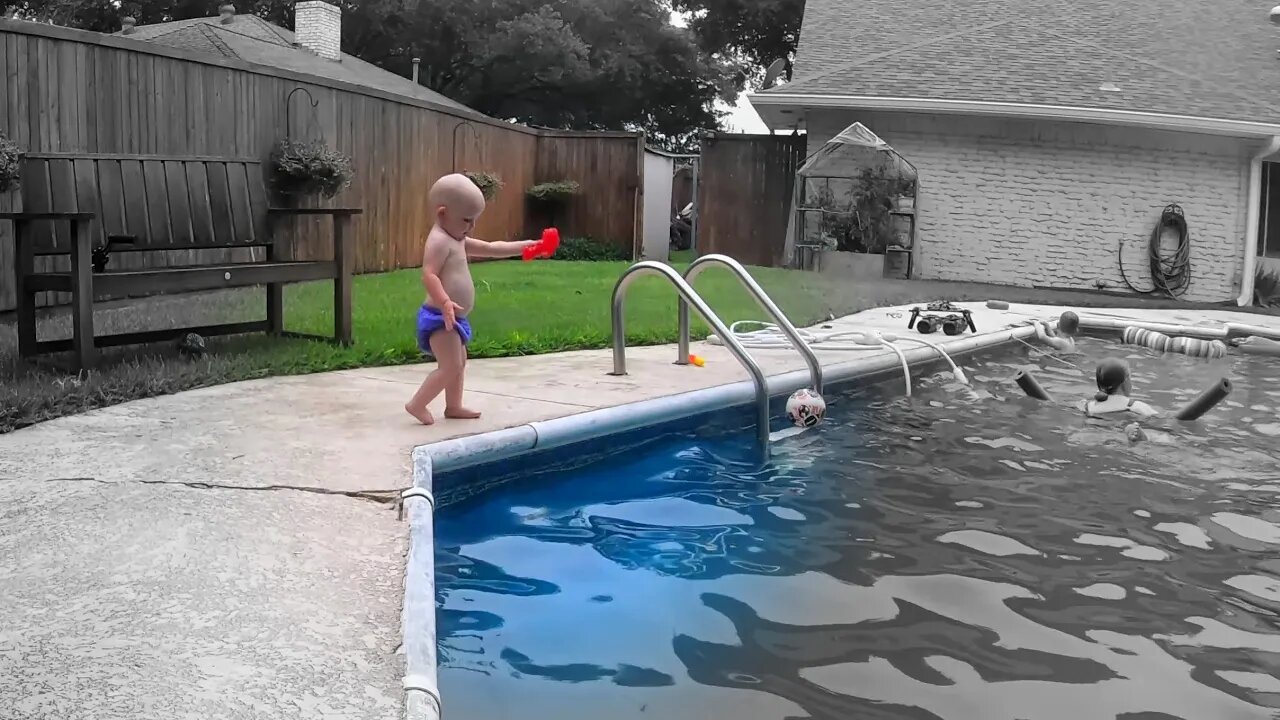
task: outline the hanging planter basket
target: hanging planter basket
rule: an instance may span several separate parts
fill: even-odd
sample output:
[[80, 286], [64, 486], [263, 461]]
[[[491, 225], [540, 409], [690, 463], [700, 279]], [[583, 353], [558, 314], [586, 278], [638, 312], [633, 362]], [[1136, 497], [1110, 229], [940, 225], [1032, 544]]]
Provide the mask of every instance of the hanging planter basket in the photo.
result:
[[576, 181], [565, 180], [560, 181], [541, 183], [530, 187], [527, 191], [527, 195], [530, 200], [536, 203], [552, 205], [567, 203], [571, 198], [578, 194], [580, 187]]
[[271, 154], [270, 165], [273, 190], [284, 198], [295, 199], [311, 196], [332, 198], [350, 185], [353, 173], [350, 159], [345, 155], [331, 149], [322, 141], [297, 141], [286, 138], [276, 145]]
[[526, 192], [526, 196], [531, 208], [537, 216], [541, 218], [542, 224], [547, 227], [558, 227], [564, 209], [572, 199], [579, 192], [580, 186], [576, 181], [570, 180], [557, 181], [540, 183], [529, 188]]
[[466, 172], [462, 173], [471, 180], [481, 191], [487, 201], [491, 201], [496, 195], [499, 190], [505, 185], [498, 174], [483, 172]]

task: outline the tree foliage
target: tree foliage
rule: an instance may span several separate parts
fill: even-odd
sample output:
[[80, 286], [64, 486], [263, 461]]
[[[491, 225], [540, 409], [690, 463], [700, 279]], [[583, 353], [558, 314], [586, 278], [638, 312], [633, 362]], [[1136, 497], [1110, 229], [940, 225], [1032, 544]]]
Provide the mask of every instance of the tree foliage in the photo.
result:
[[790, 78], [790, 63], [794, 56], [798, 43], [805, 0], [672, 0], [675, 11], [689, 14], [689, 26], [696, 36], [703, 51], [721, 54], [737, 62], [746, 75], [758, 79], [769, 65], [780, 59], [788, 61], [786, 77]]
[[[699, 130], [719, 128], [721, 114], [713, 105], [718, 97], [733, 103], [744, 84], [735, 63], [707, 50], [692, 30], [671, 25], [665, 0], [337, 0], [343, 12], [342, 50], [394, 73], [409, 75], [412, 58], [420, 58], [420, 83], [491, 116], [550, 128], [594, 130], [644, 130], [658, 143], [677, 150], [693, 143]], [[118, 31], [122, 15], [132, 15], [139, 25], [216, 15], [220, 0], [124, 0], [117, 8], [115, 0], [22, 0], [16, 8], [26, 17], [102, 32]], [[252, 13], [288, 28], [293, 26], [293, 0], [240, 0], [238, 13]]]
[[364, 48], [364, 59], [383, 65], [408, 67], [409, 57], [422, 57], [421, 78], [429, 87], [485, 113], [539, 126], [567, 129], [641, 129], [670, 147], [689, 144], [698, 130], [718, 127], [720, 117], [713, 104], [718, 97], [735, 98], [742, 85], [734, 81], [733, 67], [702, 51], [690, 31], [670, 25], [667, 7], [656, 0], [435, 0], [418, 3], [400, 41], [390, 45], [385, 61], [372, 58], [375, 48]]

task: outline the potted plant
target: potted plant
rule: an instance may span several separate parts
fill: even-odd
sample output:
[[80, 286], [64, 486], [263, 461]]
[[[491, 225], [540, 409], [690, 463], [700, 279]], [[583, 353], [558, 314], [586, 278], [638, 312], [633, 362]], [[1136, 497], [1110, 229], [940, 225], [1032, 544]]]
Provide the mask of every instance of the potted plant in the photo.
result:
[[915, 210], [916, 190], [916, 183], [915, 179], [903, 175], [898, 177], [896, 184], [896, 196], [894, 200], [895, 210], [904, 212]]
[[0, 131], [0, 193], [5, 193], [17, 189], [20, 183], [20, 164], [21, 152], [18, 146], [10, 140], [4, 133]]
[[555, 181], [539, 183], [531, 187], [526, 191], [526, 195], [535, 212], [543, 217], [545, 226], [555, 227], [561, 212], [571, 199], [578, 194], [580, 187], [576, 181], [570, 180]]
[[329, 148], [323, 141], [297, 141], [286, 138], [277, 144], [271, 153], [270, 164], [272, 186], [279, 195], [288, 200], [296, 200], [303, 197], [316, 196], [331, 198], [350, 185], [353, 174], [350, 159], [345, 155]]
[[466, 172], [462, 173], [481, 189], [486, 201], [491, 201], [496, 194], [505, 184], [497, 174], [486, 172]]

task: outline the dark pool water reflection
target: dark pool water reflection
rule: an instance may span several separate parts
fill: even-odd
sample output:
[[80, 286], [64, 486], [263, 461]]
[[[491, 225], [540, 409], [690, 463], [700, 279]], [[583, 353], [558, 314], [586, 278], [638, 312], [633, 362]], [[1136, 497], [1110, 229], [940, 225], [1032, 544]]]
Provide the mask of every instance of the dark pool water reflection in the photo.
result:
[[[668, 438], [634, 455], [611, 458], [583, 469], [534, 477], [442, 513], [436, 526], [441, 690], [449, 716], [470, 719], [707, 718], [933, 718], [985, 720], [1113, 718], [1278, 718], [1280, 709], [1280, 361], [1233, 357], [1214, 362], [1164, 356], [1086, 337], [1080, 355], [1054, 359], [1026, 347], [964, 364], [977, 394], [956, 386], [945, 373], [917, 378], [914, 397], [901, 397], [901, 384], [830, 398], [830, 417], [818, 430], [781, 442], [769, 467], [746, 464], [748, 439]], [[1149, 421], [1149, 441], [1131, 446], [1118, 420], [1088, 420], [1070, 407], [1027, 400], [1010, 380], [1018, 369], [1032, 369], [1056, 398], [1077, 400], [1092, 390], [1092, 363], [1108, 354], [1130, 359], [1136, 394], [1161, 409], [1175, 409], [1224, 373], [1235, 382], [1232, 396], [1197, 424]]]

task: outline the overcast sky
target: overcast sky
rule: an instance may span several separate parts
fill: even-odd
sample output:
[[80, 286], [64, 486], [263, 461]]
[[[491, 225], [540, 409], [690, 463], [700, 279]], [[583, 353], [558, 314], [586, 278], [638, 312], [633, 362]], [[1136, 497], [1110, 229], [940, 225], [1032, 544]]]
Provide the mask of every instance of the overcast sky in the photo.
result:
[[767, 133], [768, 129], [750, 104], [745, 94], [743, 94], [736, 105], [731, 108], [731, 114], [726, 120], [726, 130], [738, 133]]

